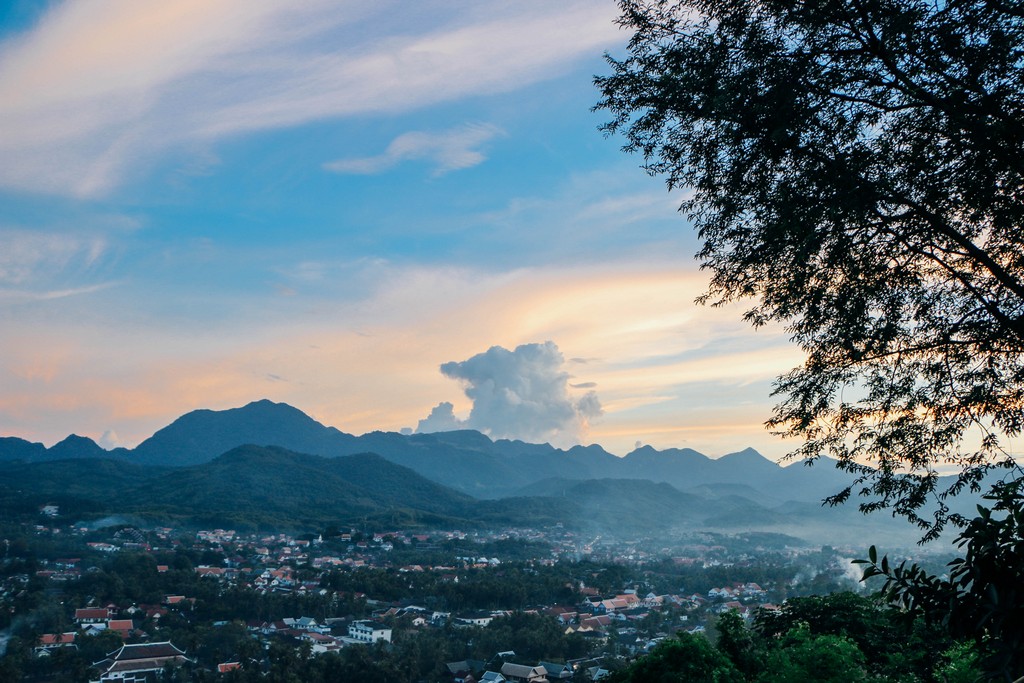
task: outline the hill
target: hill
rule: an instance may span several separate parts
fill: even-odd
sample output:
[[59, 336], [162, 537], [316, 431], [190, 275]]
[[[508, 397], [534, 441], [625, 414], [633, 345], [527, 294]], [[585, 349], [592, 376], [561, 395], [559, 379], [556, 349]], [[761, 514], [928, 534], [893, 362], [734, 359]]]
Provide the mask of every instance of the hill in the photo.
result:
[[88, 438], [72, 436], [49, 449], [14, 437], [0, 438], [0, 460], [42, 461], [51, 459], [112, 457], [147, 466], [184, 467], [207, 463], [225, 452], [242, 445], [277, 446], [295, 452], [334, 457], [373, 452], [391, 462], [411, 469], [424, 477], [477, 498], [495, 499], [518, 494], [524, 487], [544, 479], [637, 479], [670, 484], [680, 491], [709, 484], [733, 484], [751, 487], [759, 494], [776, 500], [818, 501], [846, 486], [850, 478], [824, 459], [815, 467], [779, 466], [751, 449], [713, 459], [691, 449], [668, 449], [660, 451], [645, 445], [620, 458], [612, 455], [598, 445], [578, 446], [563, 451], [546, 444], [531, 444], [514, 440], [495, 440], [471, 430], [411, 435], [375, 431], [357, 437], [320, 423], [290, 405], [262, 400], [237, 408], [222, 411], [196, 410], [180, 417], [131, 450], [104, 451]]
[[[635, 479], [545, 479], [500, 500], [479, 500], [430, 480], [371, 452], [330, 458], [293, 452], [283, 448], [243, 445], [199, 465], [174, 468], [146, 467], [120, 460], [84, 458], [40, 462], [0, 461], [0, 509], [29, 515], [43, 503], [60, 503], [62, 510], [87, 517], [128, 514], [154, 522], [226, 525], [246, 529], [309, 529], [333, 524], [383, 528], [416, 526], [458, 528], [493, 526], [545, 527], [555, 525], [597, 535], [638, 537], [706, 530], [733, 533], [751, 531], [783, 533], [814, 543], [858, 542], [869, 531], [879, 538], [878, 518], [866, 519], [852, 509], [822, 510], [814, 504], [790, 501], [780, 504], [762, 500], [753, 488], [736, 484], [713, 484], [682, 491], [666, 483]], [[890, 521], [889, 530], [913, 531]]]

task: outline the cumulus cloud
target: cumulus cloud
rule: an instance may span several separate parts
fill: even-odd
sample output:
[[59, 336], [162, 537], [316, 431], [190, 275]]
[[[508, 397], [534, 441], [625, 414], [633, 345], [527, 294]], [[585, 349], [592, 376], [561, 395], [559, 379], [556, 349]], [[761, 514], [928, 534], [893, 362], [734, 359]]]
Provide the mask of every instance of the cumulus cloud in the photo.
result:
[[419, 421], [416, 431], [420, 433], [431, 433], [445, 431], [450, 431], [468, 428], [466, 421], [461, 420], [455, 416], [453, 403], [448, 402], [442, 402], [433, 408], [427, 417]]
[[472, 400], [473, 406], [468, 417], [464, 421], [455, 416], [451, 402], [440, 403], [419, 426], [418, 431], [440, 431], [464, 428], [476, 429], [494, 438], [515, 438], [533, 442], [550, 442], [562, 445], [576, 443], [592, 419], [602, 414], [601, 404], [595, 392], [589, 391], [577, 398], [569, 394], [568, 374], [563, 369], [565, 359], [554, 342], [522, 344], [512, 351], [497, 345], [462, 362], [451, 361], [440, 366], [442, 374], [463, 383], [466, 396]]
[[111, 450], [124, 445], [117, 433], [113, 429], [108, 429], [103, 434], [99, 440], [98, 445], [107, 450]]
[[457, 128], [437, 133], [414, 131], [399, 136], [390, 143], [383, 154], [368, 157], [343, 159], [324, 164], [325, 169], [340, 173], [363, 174], [374, 174], [386, 171], [406, 160], [427, 160], [434, 165], [434, 176], [442, 175], [448, 172], [472, 167], [482, 163], [486, 158], [479, 148], [484, 144], [504, 132], [499, 128], [489, 124], [468, 124]]

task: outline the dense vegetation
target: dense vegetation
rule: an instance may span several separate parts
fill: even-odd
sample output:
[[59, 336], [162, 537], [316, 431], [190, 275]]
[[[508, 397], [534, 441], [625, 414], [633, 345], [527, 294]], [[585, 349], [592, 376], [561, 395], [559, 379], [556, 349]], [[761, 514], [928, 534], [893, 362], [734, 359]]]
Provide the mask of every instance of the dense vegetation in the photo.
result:
[[715, 645], [702, 635], [682, 633], [659, 644], [651, 653], [615, 675], [612, 681], [638, 683], [672, 680], [745, 683], [846, 683], [854, 681], [968, 683], [981, 675], [975, 652], [952, 639], [939, 627], [918, 619], [909, 619], [876, 600], [848, 593], [838, 593], [823, 597], [793, 598], [778, 611], [759, 611], [750, 627], [735, 613], [722, 614], [715, 627]]

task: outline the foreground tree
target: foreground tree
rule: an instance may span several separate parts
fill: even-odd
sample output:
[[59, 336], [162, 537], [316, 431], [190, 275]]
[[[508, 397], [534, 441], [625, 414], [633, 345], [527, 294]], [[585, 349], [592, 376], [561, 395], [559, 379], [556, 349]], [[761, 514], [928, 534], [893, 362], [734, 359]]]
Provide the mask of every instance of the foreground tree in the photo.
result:
[[1023, 479], [1010, 484], [998, 484], [985, 497], [994, 502], [991, 508], [979, 506], [979, 514], [961, 532], [956, 542], [965, 552], [964, 557], [952, 560], [948, 577], [932, 576], [915, 564], [890, 565], [885, 556], [879, 560], [875, 547], [870, 548], [868, 560], [857, 561], [866, 565], [865, 578], [876, 576], [886, 577], [881, 595], [910, 615], [920, 615], [931, 622], [940, 624], [956, 639], [973, 639], [985, 670], [992, 677], [1013, 680], [1024, 672], [1024, 619], [1021, 614], [1024, 603], [1024, 509]]
[[[598, 106], [614, 115], [605, 131], [625, 135], [627, 150], [643, 154], [647, 170], [692, 193], [682, 206], [704, 241], [699, 257], [712, 276], [705, 302], [754, 301], [746, 316], [755, 325], [781, 321], [806, 353], [805, 363], [776, 381], [779, 402], [769, 426], [784, 435], [804, 439], [796, 454], [810, 461], [827, 454], [857, 476], [855, 484], [829, 499], [834, 504], [863, 493], [862, 510], [892, 508], [936, 536], [951, 516], [945, 497], [979, 485], [991, 466], [1017, 467], [1003, 446], [1024, 424], [1024, 7], [999, 0], [711, 0], [624, 2], [621, 23], [634, 32], [626, 60], [609, 59], [613, 74], [595, 79], [604, 96]], [[954, 465], [959, 474], [952, 482], [939, 480], [937, 466]]]
[[613, 683], [666, 683], [670, 681], [688, 681], [694, 683], [742, 683], [744, 679], [726, 655], [718, 651], [701, 635], [695, 635], [681, 632], [675, 638], [662, 641], [646, 656], [638, 660], [627, 668], [612, 675], [609, 680]]
[[897, 614], [876, 597], [871, 599], [849, 593], [839, 593], [828, 596], [800, 598], [786, 603], [781, 610], [759, 610], [750, 627], [737, 612], [723, 613], [716, 623], [717, 641], [713, 647], [702, 635], [679, 633], [676, 638], [663, 640], [650, 654], [638, 659], [617, 674], [614, 680], [631, 683], [646, 681], [744, 681], [748, 683], [780, 683], [840, 681], [896, 681], [907, 683], [938, 681], [945, 683], [976, 681], [981, 671], [975, 666], [974, 650], [925, 624], [920, 615]]
[[[712, 277], [705, 303], [753, 302], [745, 317], [755, 325], [782, 322], [806, 354], [806, 361], [776, 382], [777, 407], [768, 427], [804, 443], [794, 454], [810, 462], [828, 454], [856, 476], [853, 484], [828, 499], [837, 505], [860, 493], [864, 512], [888, 508], [923, 527], [925, 540], [936, 538], [950, 519], [964, 528], [959, 540], [966, 552], [946, 580], [870, 557], [869, 571], [887, 576], [887, 597], [945, 627], [955, 636], [971, 636], [982, 653], [987, 676], [1008, 679], [1024, 674], [1020, 569], [1024, 564], [1023, 473], [1004, 445], [1024, 427], [1024, 5], [1015, 0], [622, 0], [622, 24], [634, 32], [626, 60], [609, 59], [613, 74], [595, 79], [604, 96], [598, 106], [614, 115], [604, 130], [626, 136], [626, 150], [643, 154], [646, 170], [691, 193], [682, 206], [704, 243], [698, 256]], [[979, 492], [994, 467], [1005, 467], [1004, 482], [992, 488], [998, 515], [983, 509], [974, 522], [949, 512], [947, 499], [967, 488]], [[938, 468], [952, 466], [958, 475], [940, 479]]]

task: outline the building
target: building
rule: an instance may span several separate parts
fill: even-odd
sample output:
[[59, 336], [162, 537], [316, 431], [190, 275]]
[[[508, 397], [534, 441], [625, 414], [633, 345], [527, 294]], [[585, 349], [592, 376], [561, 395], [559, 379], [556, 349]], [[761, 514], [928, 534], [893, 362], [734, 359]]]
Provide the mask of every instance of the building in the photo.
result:
[[548, 683], [547, 672], [543, 666], [533, 666], [523, 665], [507, 662], [502, 665], [500, 673], [504, 676], [506, 680], [518, 683]]
[[63, 647], [77, 649], [76, 640], [76, 633], [72, 632], [49, 634], [44, 634], [40, 636], [38, 646], [33, 649], [37, 656], [45, 656], [49, 655], [51, 650]]
[[80, 608], [75, 610], [74, 621], [80, 625], [102, 623], [104, 624], [112, 618], [111, 610], [107, 608]]
[[355, 641], [363, 643], [375, 643], [379, 641], [391, 642], [392, 629], [378, 622], [368, 621], [356, 621], [349, 625], [348, 632], [348, 637]]
[[111, 681], [122, 683], [137, 683], [152, 680], [152, 674], [159, 674], [167, 666], [179, 666], [193, 661], [186, 657], [184, 652], [168, 641], [163, 642], [128, 645], [124, 645], [119, 649], [108, 654], [107, 658], [93, 664], [103, 672], [96, 683]]

